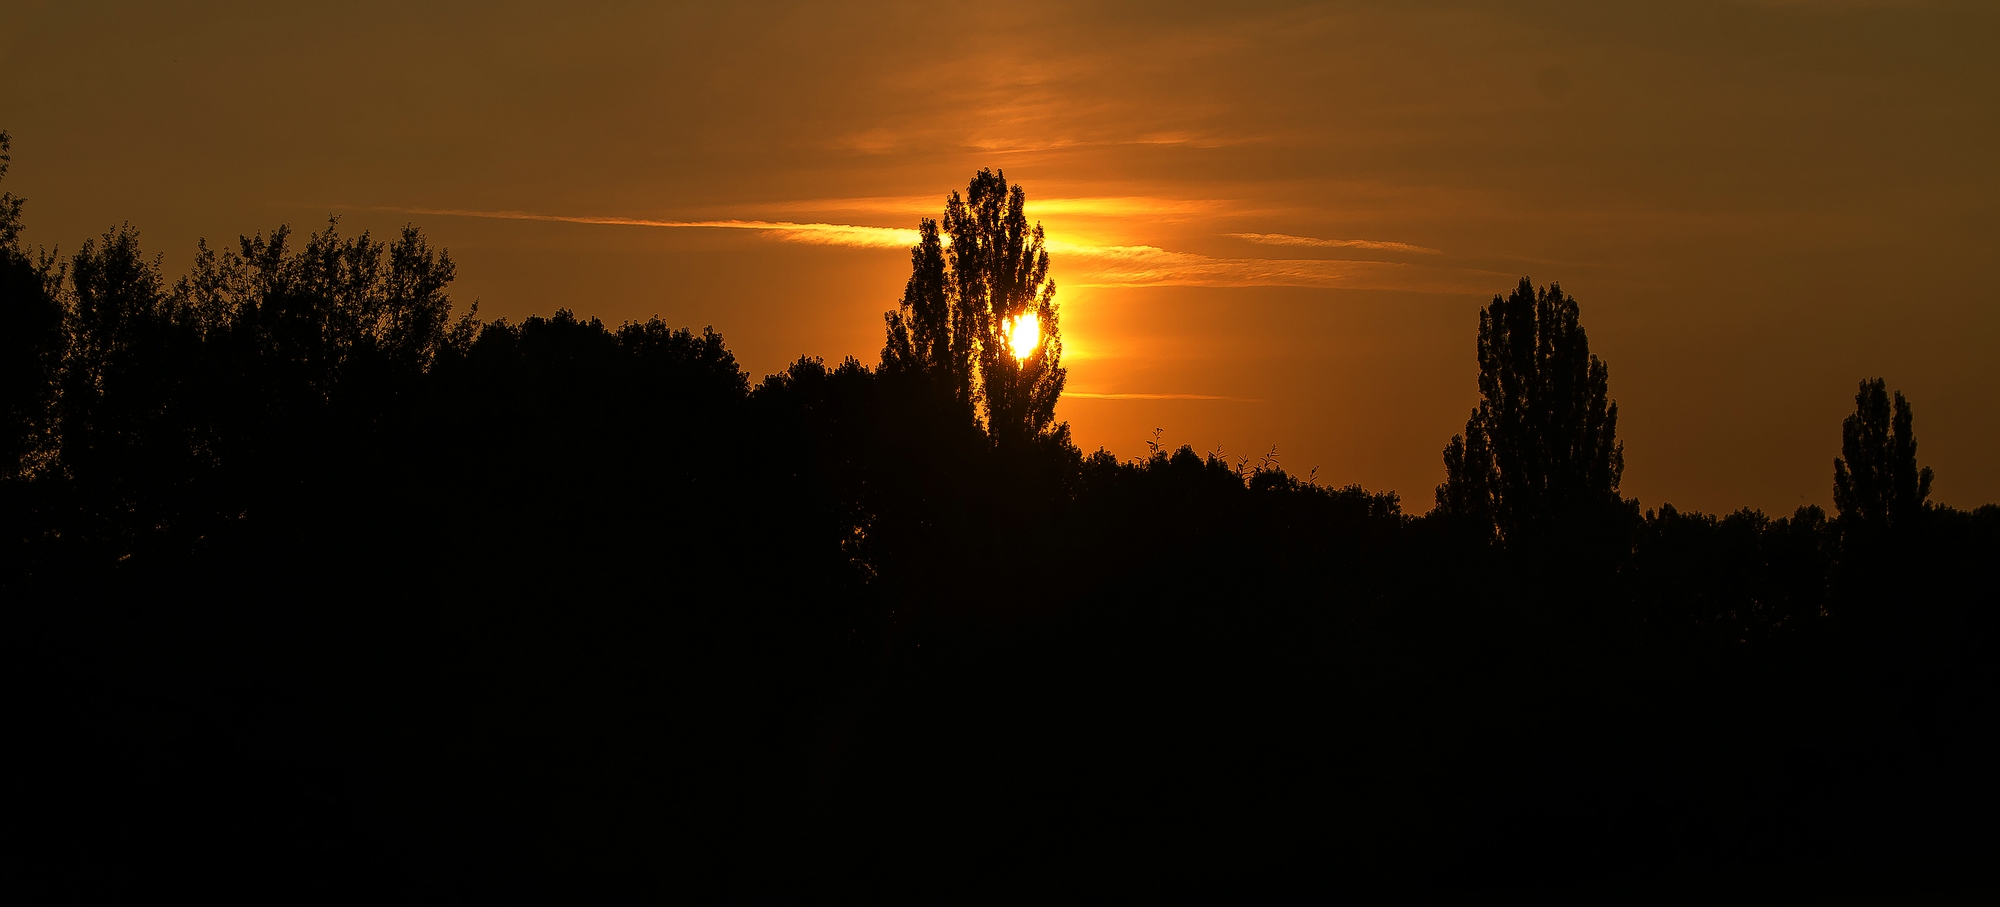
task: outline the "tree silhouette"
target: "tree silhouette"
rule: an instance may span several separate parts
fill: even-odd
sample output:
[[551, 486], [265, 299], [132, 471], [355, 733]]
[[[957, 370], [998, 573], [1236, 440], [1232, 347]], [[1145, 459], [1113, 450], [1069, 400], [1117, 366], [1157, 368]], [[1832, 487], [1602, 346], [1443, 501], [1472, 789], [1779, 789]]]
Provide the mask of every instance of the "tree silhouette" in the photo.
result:
[[[10, 193], [0, 193], [0, 479], [13, 478], [32, 470], [34, 463], [51, 452], [54, 411], [64, 343], [61, 306], [48, 291], [48, 272], [27, 257], [18, 246], [24, 200]], [[11, 159], [10, 134], [0, 130], [0, 179], [4, 179]]]
[[1622, 445], [1615, 437], [1617, 405], [1608, 399], [1608, 369], [1589, 349], [1576, 302], [1553, 283], [1538, 291], [1525, 276], [1510, 296], [1496, 296], [1480, 316], [1478, 339], [1480, 403], [1469, 416], [1465, 433], [1453, 437], [1444, 451], [1447, 479], [1435, 492], [1440, 513], [1488, 530], [1510, 544], [1575, 531], [1619, 501], [1617, 492], [1623, 466]]
[[956, 297], [947, 290], [947, 263], [937, 221], [925, 217], [919, 224], [920, 243], [911, 249], [911, 273], [898, 310], [886, 313], [888, 339], [883, 350], [881, 368], [885, 374], [921, 376], [934, 383], [940, 392], [970, 413], [974, 407], [975, 313], [971, 307], [954, 304]]
[[[17, 251], [18, 235], [21, 228], [21, 211], [25, 201], [9, 192], [0, 192], [0, 248]], [[4, 179], [11, 162], [11, 134], [4, 130], [0, 130], [0, 179]]]
[[982, 169], [971, 181], [963, 197], [955, 190], [947, 201], [942, 227], [927, 218], [920, 223], [920, 242], [912, 250], [912, 272], [898, 311], [888, 313], [883, 368], [886, 373], [921, 372], [963, 405], [981, 407], [984, 425], [996, 445], [1009, 446], [1041, 435], [1050, 429], [1056, 404], [1065, 382], [1055, 283], [1048, 279], [1049, 263], [1042, 226], [1028, 227], [1024, 189], [1007, 184], [1003, 173]]
[[[431, 249], [419, 230], [406, 225], [393, 243], [376, 242], [367, 231], [347, 240], [338, 235], [337, 219], [330, 219], [325, 229], [309, 235], [303, 245], [295, 246], [289, 226], [239, 239], [238, 248], [217, 254], [201, 243], [192, 273], [177, 284], [173, 294], [209, 328], [243, 330], [272, 335], [269, 340], [298, 352], [297, 358], [318, 370], [314, 381], [324, 386], [337, 380], [342, 370], [375, 359], [418, 370], [427, 369], [448, 337], [451, 303], [446, 290], [456, 271], [447, 251]], [[459, 342], [469, 342], [473, 322], [461, 319]]]
[[[17, 250], [20, 243], [20, 209], [27, 202], [12, 192], [0, 192], [0, 248], [7, 250]], [[6, 180], [6, 169], [14, 160], [14, 137], [4, 130], [0, 130], [0, 180]]]
[[133, 514], [126, 526], [170, 526], [179, 522], [166, 514], [179, 510], [192, 479], [212, 452], [199, 410], [203, 407], [200, 326], [189, 309], [164, 290], [157, 257], [149, 260], [140, 250], [138, 231], [124, 223], [85, 243], [68, 262], [67, 311], [68, 347], [59, 400], [62, 465], [107, 513]]
[[1930, 467], [1917, 467], [1912, 408], [1900, 390], [1894, 394], [1893, 413], [1883, 378], [1861, 381], [1856, 397], [1856, 412], [1843, 420], [1843, 455], [1834, 459], [1834, 497], [1840, 519], [1878, 528], [1895, 528], [1911, 524], [1924, 510], [1934, 475]]

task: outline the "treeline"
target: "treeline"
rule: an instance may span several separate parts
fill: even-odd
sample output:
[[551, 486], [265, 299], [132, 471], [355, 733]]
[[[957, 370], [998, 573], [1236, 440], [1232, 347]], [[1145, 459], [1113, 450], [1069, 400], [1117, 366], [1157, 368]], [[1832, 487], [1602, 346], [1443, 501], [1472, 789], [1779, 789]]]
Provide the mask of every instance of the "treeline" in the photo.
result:
[[1995, 506], [1966, 513], [1929, 503], [1908, 402], [1864, 382], [1835, 475], [1838, 513], [1699, 515], [1618, 497], [1622, 460], [1605, 366], [1589, 354], [1574, 298], [1524, 282], [1481, 314], [1482, 403], [1449, 446], [1434, 509], [1415, 517], [1395, 494], [1325, 486], [1279, 468], [1158, 446], [1138, 461], [1079, 451], [1052, 414], [1064, 378], [1055, 290], [1021, 190], [983, 171], [922, 234], [879, 367], [804, 358], [753, 385], [717, 333], [556, 315], [490, 323], [452, 314], [450, 258], [408, 227], [391, 241], [280, 229], [198, 254], [189, 275], [170, 282], [123, 226], [63, 257], [19, 247], [20, 201], [0, 199], [6, 704], [20, 765], [6, 784], [8, 884], [91, 895], [184, 889], [283, 898], [439, 901], [598, 900], [795, 889], [990, 894], [1084, 877], [1119, 892], [1179, 893], [1193, 886], [1447, 887], [1949, 882], [1985, 851], [1971, 823], [1991, 805]]

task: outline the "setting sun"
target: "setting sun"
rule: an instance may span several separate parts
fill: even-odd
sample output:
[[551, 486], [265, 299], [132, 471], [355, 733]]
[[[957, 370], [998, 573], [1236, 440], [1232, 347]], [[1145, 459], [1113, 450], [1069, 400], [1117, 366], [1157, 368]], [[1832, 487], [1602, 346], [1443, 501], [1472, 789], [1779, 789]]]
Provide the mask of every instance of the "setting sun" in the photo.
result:
[[1029, 311], [1021, 314], [1012, 319], [1007, 330], [1009, 344], [1017, 360], [1024, 361], [1034, 352], [1039, 341], [1039, 318], [1035, 312]]

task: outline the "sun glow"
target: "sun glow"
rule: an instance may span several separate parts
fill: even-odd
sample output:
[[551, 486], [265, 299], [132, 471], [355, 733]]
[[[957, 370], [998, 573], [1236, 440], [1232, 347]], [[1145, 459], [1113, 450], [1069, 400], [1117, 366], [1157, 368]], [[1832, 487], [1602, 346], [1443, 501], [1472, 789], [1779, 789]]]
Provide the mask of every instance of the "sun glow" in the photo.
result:
[[1029, 311], [1016, 316], [1008, 326], [1008, 338], [1009, 344], [1017, 360], [1024, 361], [1033, 354], [1039, 342], [1039, 318], [1035, 312]]

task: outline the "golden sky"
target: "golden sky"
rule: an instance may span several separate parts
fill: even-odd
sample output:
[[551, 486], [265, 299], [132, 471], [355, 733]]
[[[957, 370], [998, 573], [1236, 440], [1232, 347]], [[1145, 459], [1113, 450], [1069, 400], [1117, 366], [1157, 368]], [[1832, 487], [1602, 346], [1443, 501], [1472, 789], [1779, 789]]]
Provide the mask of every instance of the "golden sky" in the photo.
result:
[[1151, 435], [1255, 461], [1274, 444], [1287, 469], [1403, 493], [1412, 510], [1428, 509], [1443, 446], [1474, 402], [1476, 309], [1524, 275], [1574, 294], [1620, 407], [1628, 496], [1710, 510], [1830, 505], [1831, 464], [1858, 379], [1881, 375], [1915, 402], [1921, 460], [1938, 469], [1934, 498], [1963, 507], [2000, 497], [2000, 3], [1896, 2], [1137, 4], [546, 4], [124, 4], [0, 2], [0, 125], [16, 136], [8, 189], [28, 198], [26, 242], [70, 250], [115, 222], [131, 221], [173, 274], [195, 247], [284, 223], [311, 230], [336, 213], [347, 231], [419, 224], [460, 263], [454, 299], [511, 319], [564, 307], [613, 322], [651, 316], [720, 330], [754, 376], [802, 354], [877, 361], [885, 312], [901, 293], [913, 227], [981, 167], [1003, 168], [1048, 231], [1072, 377], [1061, 410], [1082, 446], [1133, 456]]

